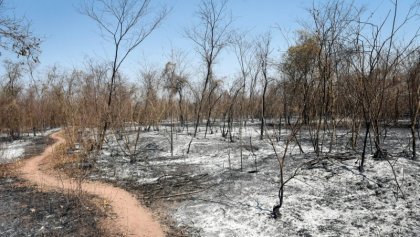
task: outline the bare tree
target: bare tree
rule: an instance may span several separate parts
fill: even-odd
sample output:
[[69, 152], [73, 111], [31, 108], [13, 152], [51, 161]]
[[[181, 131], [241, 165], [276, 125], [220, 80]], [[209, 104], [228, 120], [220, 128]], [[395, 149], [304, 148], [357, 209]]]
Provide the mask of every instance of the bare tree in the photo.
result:
[[141, 78], [143, 86], [143, 99], [144, 105], [141, 114], [139, 114], [139, 123], [145, 125], [148, 132], [152, 128], [157, 129], [159, 117], [158, 115], [159, 105], [158, 107], [159, 100], [158, 96], [160, 84], [159, 82], [160, 76], [158, 71], [153, 69], [147, 69], [141, 73]]
[[238, 93], [240, 93], [240, 103], [239, 101], [240, 117], [239, 137], [240, 145], [241, 172], [243, 169], [243, 127], [246, 122], [246, 111], [245, 111], [247, 107], [245, 103], [246, 95], [247, 81], [251, 79], [252, 66], [252, 62], [254, 50], [251, 43], [244, 38], [245, 33], [241, 33], [235, 35], [234, 42], [234, 49], [237, 60], [240, 67], [240, 85]]
[[4, 81], [4, 85], [2, 87], [0, 102], [0, 107], [3, 112], [1, 116], [1, 124], [7, 129], [11, 139], [16, 139], [20, 137], [20, 133], [22, 120], [21, 107], [18, 102], [23, 88], [20, 81], [23, 75], [23, 68], [22, 64], [6, 60], [4, 63], [5, 73], [1, 81]]
[[200, 96], [196, 113], [196, 121], [194, 133], [194, 137], [196, 136], [203, 106], [204, 100], [210, 98], [211, 94], [207, 93], [207, 98], [206, 95], [210, 82], [214, 79], [213, 68], [217, 58], [222, 50], [230, 43], [232, 34], [230, 29], [232, 22], [232, 18], [227, 8], [227, 0], [215, 1], [217, 0], [203, 0], [200, 5], [197, 15], [200, 21], [199, 25], [187, 30], [186, 33], [187, 37], [193, 41], [196, 46], [196, 50], [200, 55], [205, 65], [205, 77], [202, 91]]
[[101, 149], [108, 128], [110, 124], [110, 114], [115, 87], [115, 83], [118, 72], [121, 66], [128, 56], [131, 53], [152, 33], [156, 30], [168, 14], [168, 10], [164, 7], [156, 11], [151, 4], [152, 0], [87, 0], [82, 7], [82, 13], [89, 17], [97, 23], [105, 39], [110, 39], [114, 47], [113, 54], [111, 72], [108, 88], [107, 110], [102, 119], [103, 123], [101, 128], [99, 142], [96, 148]]
[[40, 51], [40, 46], [41, 40], [33, 35], [34, 34], [30, 31], [30, 27], [28, 23], [26, 23], [24, 19], [20, 19], [7, 16], [8, 15], [3, 13], [8, 10], [5, 4], [4, 0], [0, 0], [0, 36], [1, 38], [0, 43], [0, 47], [6, 50], [15, 53], [19, 57], [25, 57], [32, 60], [34, 62], [38, 62], [38, 58]]
[[411, 133], [412, 153], [412, 159], [415, 160], [417, 159], [416, 146], [416, 142], [417, 138], [416, 133], [416, 126], [419, 127], [418, 120], [418, 116], [420, 109], [420, 66], [419, 55], [414, 54], [413, 57], [408, 58], [406, 61], [408, 61], [408, 68], [407, 75], [405, 75], [405, 81], [407, 86], [408, 96], [408, 104], [410, 116], [410, 129]]
[[178, 102], [179, 122], [181, 127], [185, 126], [186, 121], [184, 108], [185, 92], [189, 84], [188, 80], [188, 76], [186, 66], [187, 66], [186, 61], [186, 55], [181, 51], [176, 50], [172, 49], [170, 56], [170, 61], [166, 65], [163, 73], [166, 78], [166, 83], [165, 87], [172, 93], [171, 97], [178, 95]]
[[[5, 51], [8, 51], [20, 57], [25, 57], [31, 63], [37, 63], [40, 52], [40, 46], [41, 40], [33, 35], [33, 34], [30, 30], [30, 26], [22, 17], [21, 19], [13, 17], [9, 15], [10, 11], [5, 4], [4, 0], [0, 0], [0, 48]], [[8, 127], [11, 138], [15, 139], [19, 137], [22, 124], [23, 123], [22, 108], [19, 104], [18, 98], [23, 88], [19, 85], [19, 81], [23, 75], [24, 71], [24, 65], [21, 63], [16, 63], [6, 59], [4, 66], [6, 71], [4, 77], [5, 83], [1, 97], [0, 105], [3, 112], [1, 120], [2, 120], [2, 126]]]
[[[381, 148], [381, 122], [384, 116], [385, 99], [389, 93], [389, 79], [395, 75], [396, 69], [403, 59], [402, 58], [417, 40], [419, 35], [420, 29], [415, 32], [412, 37], [406, 40], [403, 47], [397, 47], [396, 43], [399, 35], [406, 24], [415, 18], [418, 10], [418, 6], [412, 8], [402, 17], [401, 21], [397, 21], [398, 15], [398, 1], [392, 1], [392, 8], [385, 17], [379, 24], [359, 20], [356, 28], [355, 26], [355, 38], [353, 42], [352, 66], [358, 79], [360, 88], [359, 93], [359, 101], [362, 111], [365, 127], [365, 132], [362, 155], [359, 170], [363, 172], [365, 159], [367, 142], [372, 128], [374, 137], [375, 152], [374, 158], [384, 158], [386, 155]], [[390, 26], [390, 31], [386, 30], [386, 26]]]
[[269, 84], [272, 79], [268, 74], [269, 73], [270, 55], [272, 51], [271, 46], [271, 33], [266, 33], [257, 43], [257, 53], [256, 55], [258, 59], [257, 60], [260, 65], [261, 71], [262, 89], [261, 112], [260, 121], [261, 119], [260, 132], [260, 140], [263, 140], [264, 136], [265, 119], [266, 111], [266, 97], [267, 91]]
[[170, 119], [170, 142], [171, 158], [173, 158], [173, 149], [174, 151], [173, 143], [174, 145], [173, 136], [174, 125], [173, 122], [173, 97], [176, 92], [176, 88], [175, 77], [176, 77], [175, 70], [176, 66], [174, 63], [168, 62], [165, 66], [163, 73], [162, 72], [165, 82], [165, 86], [168, 91], [169, 97], [168, 107]]
[[283, 205], [284, 201], [284, 193], [285, 185], [295, 177], [301, 166], [297, 167], [291, 176], [289, 176], [286, 180], [285, 175], [285, 164], [288, 150], [290, 143], [294, 140], [302, 125], [299, 117], [291, 128], [290, 134], [286, 137], [285, 141], [285, 145], [282, 154], [277, 151], [275, 140], [268, 134], [267, 136], [270, 144], [273, 150], [279, 166], [279, 170], [280, 186], [278, 191], [278, 195], [279, 203], [273, 206], [272, 214], [274, 219], [276, 219], [281, 216], [280, 209]]
[[207, 119], [205, 131], [204, 138], [206, 138], [208, 131], [210, 127], [210, 131], [213, 135], [212, 123], [211, 122], [212, 113], [214, 109], [217, 105], [222, 95], [222, 93], [216, 93], [221, 89], [223, 82], [222, 80], [217, 80], [213, 78], [214, 79], [210, 80], [209, 87], [209, 91], [207, 97], [208, 97], [207, 106]]
[[344, 45], [352, 39], [352, 34], [351, 30], [359, 15], [360, 11], [352, 3], [348, 4], [341, 0], [334, 0], [321, 3], [318, 7], [314, 7], [309, 11], [313, 22], [311, 33], [314, 35], [317, 49], [316, 64], [316, 68], [318, 80], [317, 87], [318, 94], [317, 109], [317, 124], [313, 140], [315, 151], [319, 156], [323, 151], [324, 143], [326, 139], [326, 135], [330, 134], [330, 152], [335, 139], [335, 130], [337, 121], [336, 116], [337, 105], [336, 103], [337, 93], [335, 89], [341, 75], [339, 69], [340, 63], [342, 63], [343, 56], [346, 57], [343, 49]]
[[[141, 72], [140, 77], [142, 85], [141, 89], [122, 83], [120, 78], [116, 85], [116, 102], [120, 106], [115, 106], [112, 113], [115, 118], [113, 122], [113, 126], [115, 141], [119, 146], [119, 150], [125, 155], [130, 158], [130, 163], [138, 162], [139, 147], [143, 130], [150, 131], [150, 129], [158, 129], [162, 116], [164, 110], [162, 105], [162, 101], [159, 97], [160, 91], [159, 92], [160, 86], [159, 79], [161, 79], [158, 71], [150, 68], [148, 68]], [[146, 161], [146, 157], [141, 157], [141, 161]]]
[[300, 31], [296, 45], [289, 47], [284, 58], [280, 69], [287, 77], [291, 83], [293, 88], [295, 88], [292, 95], [298, 97], [300, 101], [298, 103], [303, 106], [302, 113], [302, 117], [304, 125], [308, 125], [311, 119], [311, 108], [310, 103], [314, 92], [316, 59], [319, 49], [315, 37], [304, 31]]

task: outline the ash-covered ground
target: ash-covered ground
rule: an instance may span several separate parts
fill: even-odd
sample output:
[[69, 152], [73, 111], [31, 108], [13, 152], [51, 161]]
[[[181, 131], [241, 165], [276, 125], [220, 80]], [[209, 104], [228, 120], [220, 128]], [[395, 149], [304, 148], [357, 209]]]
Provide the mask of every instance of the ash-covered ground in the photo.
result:
[[[179, 235], [192, 236], [418, 236], [420, 232], [420, 162], [409, 159], [409, 131], [404, 129], [393, 129], [388, 132], [382, 148], [388, 151], [388, 159], [376, 160], [372, 158], [372, 151], [369, 146], [365, 172], [361, 173], [357, 170], [361, 151], [362, 137], [359, 138], [359, 146], [354, 152], [348, 148], [349, 134], [338, 130], [337, 143], [331, 153], [324, 153], [318, 159], [314, 153], [307, 132], [301, 132], [298, 136], [303, 153], [301, 153], [296, 142], [290, 144], [286, 157], [286, 179], [296, 171], [297, 175], [285, 187], [285, 201], [281, 211], [281, 217], [275, 220], [271, 216], [271, 211], [274, 205], [278, 203], [279, 173], [279, 163], [268, 140], [260, 141], [257, 127], [248, 126], [242, 131], [242, 143], [235, 132], [234, 143], [222, 137], [219, 128], [214, 129], [215, 134], [209, 134], [204, 139], [203, 128], [196, 139], [192, 140], [190, 153], [187, 152], [191, 137], [186, 131], [179, 131], [174, 136], [174, 153], [171, 157], [169, 129], [164, 127], [157, 131], [140, 133], [139, 153], [135, 155], [135, 163], [124, 150], [125, 142], [121, 137], [109, 135], [107, 145], [96, 163], [90, 178], [110, 181], [138, 193], [145, 203], [156, 209], [163, 210], [171, 224], [179, 229]], [[276, 151], [282, 155], [285, 147], [283, 139], [290, 131], [284, 130], [279, 142], [275, 142]], [[136, 134], [131, 134], [131, 141]], [[322, 147], [326, 152], [329, 147]], [[243, 157], [241, 170], [241, 153]]]
[[73, 236], [103, 236], [105, 233], [98, 227], [99, 219], [105, 214], [100, 212], [97, 208], [91, 208], [92, 204], [86, 199], [74, 195], [55, 192], [42, 192], [33, 187], [29, 186], [17, 178], [13, 177], [2, 178], [0, 180], [0, 236]]
[[42, 152], [46, 145], [50, 144], [53, 142], [48, 136], [54, 132], [59, 130], [57, 129], [51, 129], [44, 132], [37, 133], [35, 137], [32, 133], [27, 134], [23, 134], [20, 139], [14, 140], [10, 140], [9, 137], [4, 134], [0, 134], [0, 164], [12, 163], [18, 160], [40, 154]]

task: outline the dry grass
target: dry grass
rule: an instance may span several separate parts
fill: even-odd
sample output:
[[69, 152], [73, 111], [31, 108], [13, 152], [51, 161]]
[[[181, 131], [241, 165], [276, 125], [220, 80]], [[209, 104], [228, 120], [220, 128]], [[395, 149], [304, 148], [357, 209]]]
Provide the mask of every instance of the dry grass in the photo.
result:
[[0, 178], [6, 178], [15, 177], [17, 173], [17, 170], [20, 165], [18, 161], [17, 163], [5, 164], [0, 164]]

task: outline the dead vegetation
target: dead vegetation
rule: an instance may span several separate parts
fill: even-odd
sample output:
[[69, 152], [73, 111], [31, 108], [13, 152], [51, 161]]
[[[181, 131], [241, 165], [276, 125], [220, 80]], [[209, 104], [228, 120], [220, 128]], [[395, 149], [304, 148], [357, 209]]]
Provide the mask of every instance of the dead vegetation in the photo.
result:
[[[46, 236], [114, 236], [119, 235], [115, 229], [111, 230], [104, 223], [107, 218], [113, 218], [113, 214], [108, 203], [102, 199], [84, 194], [79, 192], [66, 192], [58, 190], [46, 190], [42, 187], [34, 186], [19, 178], [18, 170], [25, 160], [14, 163], [4, 164], [0, 164], [0, 214], [0, 235], [5, 236], [18, 236], [23, 235]], [[39, 154], [46, 146], [51, 144], [52, 140], [46, 136], [34, 137], [34, 141], [26, 147], [25, 154], [26, 159]], [[56, 161], [52, 164], [59, 167], [60, 164], [72, 162], [63, 155], [64, 147], [61, 147], [57, 152], [59, 159], [50, 159]]]
[[[419, 1], [408, 4], [398, 0], [386, 1], [372, 12], [358, 3], [339, 0], [322, 1], [308, 8], [307, 18], [293, 36], [285, 50], [274, 48], [273, 32], [253, 35], [233, 29], [234, 21], [227, 0], [202, 0], [197, 9], [194, 25], [184, 32], [196, 50], [196, 57], [201, 64], [201, 68], [173, 52], [163, 67], [143, 67], [136, 80], [129, 80], [122, 70], [126, 60], [164, 21], [169, 13], [166, 6], [153, 7], [150, 0], [86, 1], [82, 12], [99, 25], [105, 40], [110, 39], [114, 49], [108, 62], [87, 61], [85, 67], [66, 71], [54, 66], [43, 74], [34, 75], [33, 66], [6, 60], [4, 80], [0, 85], [0, 109], [6, 112], [0, 115], [0, 131], [13, 140], [21, 138], [23, 133], [35, 133], [48, 127], [62, 127], [68, 143], [56, 149], [54, 158], [50, 158], [44, 168], [62, 177], [68, 176], [77, 181], [80, 188], [86, 180], [105, 180], [135, 193], [138, 199], [158, 212], [168, 227], [170, 235], [179, 236], [197, 231], [187, 225], [178, 226], [165, 209], [173, 210], [179, 205], [190, 204], [207, 215], [212, 212], [205, 208], [214, 204], [228, 207], [257, 209], [262, 216], [266, 214], [289, 225], [294, 220], [318, 221], [283, 204], [292, 202], [291, 207], [298, 209], [291, 196], [307, 204], [315, 204], [305, 198], [313, 198], [317, 208], [329, 209], [328, 203], [338, 212], [342, 210], [326, 197], [305, 189], [301, 183], [311, 183], [338, 202], [342, 200], [355, 202], [345, 208], [359, 211], [371, 204], [381, 210], [377, 212], [386, 215], [387, 206], [401, 204], [418, 205], [413, 196], [417, 190], [411, 186], [419, 180], [412, 168], [417, 167], [420, 118]], [[226, 76], [218, 73], [218, 61], [233, 47], [240, 67], [236, 74]], [[344, 226], [341, 212], [330, 222], [316, 230], [321, 234], [340, 234], [338, 226]], [[250, 189], [267, 199], [267, 203], [249, 204], [237, 197]], [[389, 142], [391, 129], [400, 129], [411, 136], [391, 135], [403, 138], [403, 142]], [[32, 43], [27, 50], [38, 50], [38, 40], [28, 35], [22, 35]], [[418, 223], [418, 217], [402, 207], [400, 212], [415, 220], [409, 224]], [[365, 228], [365, 224], [353, 218], [350, 229]], [[263, 192], [247, 185], [257, 181], [264, 182]], [[300, 207], [312, 214], [325, 217], [323, 211]], [[311, 235], [309, 228], [299, 226], [298, 235]], [[378, 217], [363, 215], [364, 221], [379, 223]], [[15, 25], [20, 33], [21, 25], [6, 18], [5, 23]], [[229, 215], [227, 208], [216, 207], [224, 217]], [[406, 184], [405, 170], [410, 170], [410, 185]], [[388, 12], [383, 16], [377, 13], [385, 5]], [[31, 79], [29, 86], [23, 83], [26, 73]], [[358, 196], [341, 187], [347, 184]], [[3, 175], [13, 177], [9, 170], [2, 169]], [[77, 197], [85, 195], [80, 191], [69, 194]], [[29, 51], [14, 52], [33, 57]], [[408, 226], [407, 234], [417, 230]], [[256, 127], [259, 137], [251, 135]], [[182, 208], [186, 215], [195, 214]], [[341, 173], [350, 180], [340, 179]], [[369, 233], [377, 233], [369, 227]], [[341, 191], [348, 196], [339, 196]], [[396, 226], [399, 220], [392, 220]]]
[[100, 224], [102, 219], [106, 218], [109, 212], [109, 208], [101, 204], [101, 200], [96, 198], [73, 194], [54, 191], [44, 191], [18, 178], [16, 171], [17, 165], [13, 164], [0, 165], [0, 214], [0, 236], [27, 236], [27, 235], [40, 236], [108, 236], [104, 229]]

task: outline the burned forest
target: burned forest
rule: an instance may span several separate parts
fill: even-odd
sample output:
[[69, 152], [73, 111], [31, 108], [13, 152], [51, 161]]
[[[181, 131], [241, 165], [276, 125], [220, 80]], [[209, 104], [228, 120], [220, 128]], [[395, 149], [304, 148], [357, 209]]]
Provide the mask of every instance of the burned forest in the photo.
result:
[[[366, 3], [362, 1], [322, 0], [298, 4], [272, 1], [201, 0], [197, 1], [139, 0], [77, 0], [65, 11], [58, 8], [62, 3], [55, 3], [63, 18], [49, 19], [47, 15], [40, 16], [30, 10], [19, 17], [21, 7], [35, 3], [0, 0], [0, 171], [0, 236], [334, 236], [420, 236], [420, 2], [391, 0]], [[61, 39], [42, 29], [54, 29], [56, 24], [63, 28], [58, 34], [68, 38], [60, 45], [60, 57], [72, 59], [50, 63], [59, 50], [48, 42]], [[73, 30], [60, 24], [77, 24], [76, 31], [81, 33], [72, 38], [64, 34]], [[84, 55], [75, 58], [78, 46]]]

